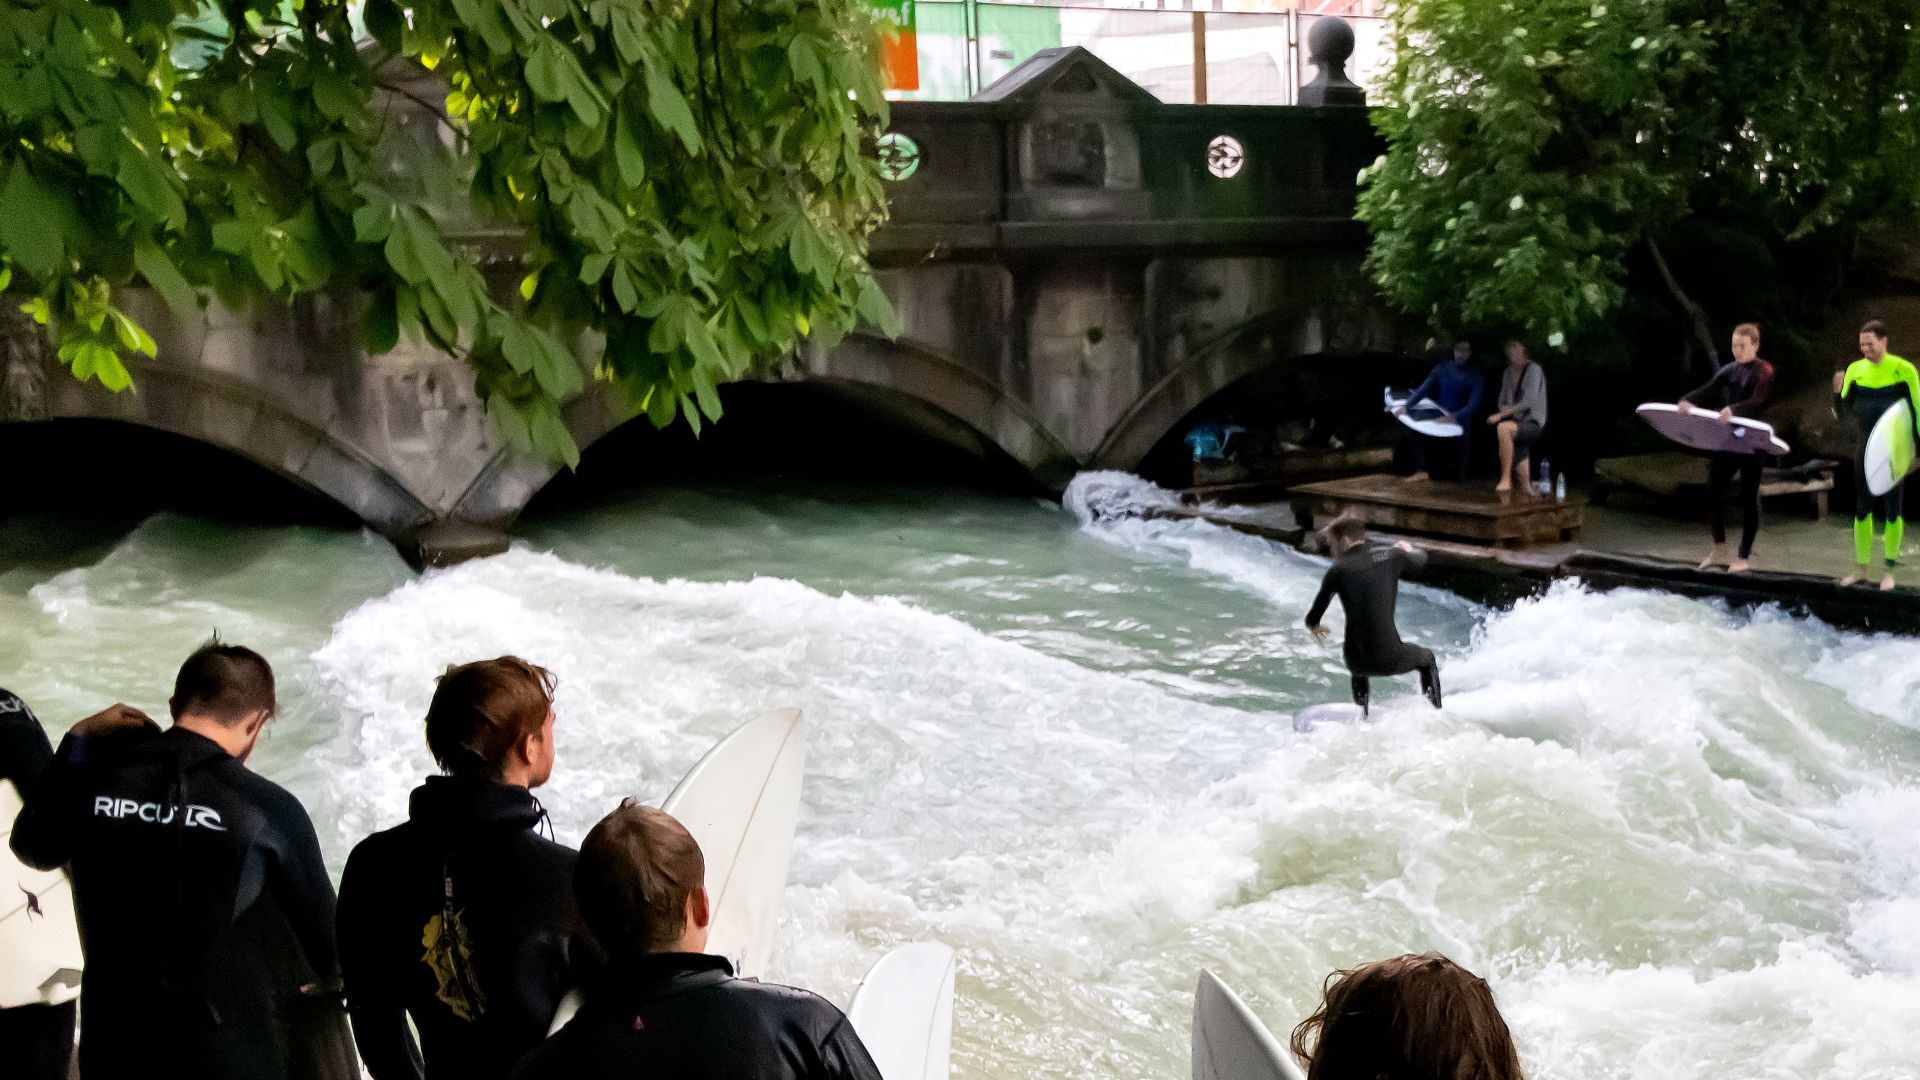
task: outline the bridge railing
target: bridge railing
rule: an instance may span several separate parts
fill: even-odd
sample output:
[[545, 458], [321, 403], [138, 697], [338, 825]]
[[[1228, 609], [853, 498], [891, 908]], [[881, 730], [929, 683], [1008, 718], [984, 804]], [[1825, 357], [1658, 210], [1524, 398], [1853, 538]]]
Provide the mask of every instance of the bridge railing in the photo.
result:
[[1388, 20], [1371, 16], [1372, 4], [1363, 0], [1318, 3], [1313, 14], [1294, 9], [1272, 12], [1144, 10], [1047, 0], [1034, 3], [983, 2], [979, 0], [917, 0], [916, 11], [920, 88], [890, 94], [900, 100], [955, 101], [970, 98], [1041, 49], [1079, 44], [1163, 101], [1174, 104], [1296, 104], [1299, 86], [1313, 75], [1306, 42], [1316, 20], [1339, 14], [1353, 27], [1357, 47], [1348, 74], [1370, 90], [1393, 59]]

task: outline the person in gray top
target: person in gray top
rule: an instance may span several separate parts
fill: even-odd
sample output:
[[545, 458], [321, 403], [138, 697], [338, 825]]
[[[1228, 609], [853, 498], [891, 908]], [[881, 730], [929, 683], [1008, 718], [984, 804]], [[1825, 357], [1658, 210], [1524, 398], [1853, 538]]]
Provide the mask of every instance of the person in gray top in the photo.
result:
[[1547, 421], [1547, 387], [1543, 369], [1529, 357], [1526, 345], [1518, 340], [1508, 340], [1505, 348], [1508, 364], [1502, 373], [1498, 407], [1486, 420], [1489, 425], [1495, 426], [1498, 438], [1501, 469], [1496, 492], [1510, 492], [1517, 478], [1521, 490], [1527, 490], [1531, 450], [1540, 437]]

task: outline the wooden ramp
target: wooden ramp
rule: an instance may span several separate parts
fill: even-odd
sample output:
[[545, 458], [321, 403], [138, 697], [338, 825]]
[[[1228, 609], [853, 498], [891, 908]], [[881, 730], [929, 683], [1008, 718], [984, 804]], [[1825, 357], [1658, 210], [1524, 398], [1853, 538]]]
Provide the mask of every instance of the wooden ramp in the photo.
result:
[[1584, 499], [1572, 493], [1563, 501], [1522, 492], [1496, 493], [1490, 485], [1465, 485], [1443, 482], [1410, 483], [1392, 474], [1371, 475], [1299, 485], [1290, 491], [1297, 516], [1306, 527], [1321, 527], [1342, 512], [1355, 511], [1372, 527], [1399, 532], [1454, 538], [1496, 547], [1517, 548], [1577, 541], [1583, 523]]

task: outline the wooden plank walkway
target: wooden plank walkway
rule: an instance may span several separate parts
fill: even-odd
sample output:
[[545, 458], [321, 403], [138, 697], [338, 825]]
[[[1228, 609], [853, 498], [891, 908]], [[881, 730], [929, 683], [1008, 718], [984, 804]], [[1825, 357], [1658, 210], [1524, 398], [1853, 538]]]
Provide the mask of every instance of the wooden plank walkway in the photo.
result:
[[1361, 514], [1369, 526], [1399, 532], [1454, 538], [1502, 548], [1518, 548], [1578, 541], [1583, 522], [1585, 498], [1571, 492], [1564, 501], [1521, 492], [1497, 493], [1489, 486], [1436, 482], [1412, 483], [1392, 474], [1376, 474], [1295, 486], [1291, 492], [1296, 515], [1307, 528], [1321, 526], [1344, 511]]

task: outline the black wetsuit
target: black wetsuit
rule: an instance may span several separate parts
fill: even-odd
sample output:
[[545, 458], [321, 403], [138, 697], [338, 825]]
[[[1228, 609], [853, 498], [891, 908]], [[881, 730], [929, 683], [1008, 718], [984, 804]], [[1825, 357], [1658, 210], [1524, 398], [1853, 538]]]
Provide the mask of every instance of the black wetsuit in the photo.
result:
[[[1714, 544], [1725, 545], [1726, 498], [1736, 473], [1739, 478], [1739, 499], [1744, 513], [1739, 559], [1750, 557], [1760, 521], [1759, 489], [1761, 474], [1769, 456], [1757, 453], [1715, 453], [1710, 457], [1709, 480], [1710, 526]], [[1696, 407], [1715, 412], [1727, 408], [1737, 417], [1755, 418], [1771, 398], [1773, 368], [1769, 362], [1757, 358], [1747, 362], [1730, 362], [1722, 366], [1708, 383], [1687, 394], [1683, 400]]]
[[1318, 626], [1333, 596], [1339, 595], [1346, 619], [1344, 654], [1352, 679], [1353, 701], [1365, 710], [1370, 704], [1369, 677], [1419, 672], [1423, 691], [1436, 709], [1442, 702], [1436, 658], [1429, 649], [1401, 641], [1394, 620], [1399, 581], [1403, 574], [1420, 572], [1428, 560], [1424, 551], [1404, 551], [1397, 547], [1376, 547], [1364, 543], [1333, 559], [1305, 621], [1310, 626]]
[[245, 767], [212, 740], [176, 726], [162, 733], [131, 730], [87, 739], [68, 735], [17, 822], [11, 843], [22, 860], [43, 870], [66, 864], [71, 875], [86, 962], [82, 999], [81, 1071], [86, 1080], [170, 1076], [210, 1080], [278, 1080], [289, 1075], [285, 1018], [303, 1007], [297, 991], [304, 983], [335, 978], [334, 897], [309, 816], [291, 794]]
[[[0, 1010], [0, 1046], [12, 1061], [7, 1074], [27, 1080], [65, 1080], [73, 1053], [76, 1003], [68, 1001], [57, 1005], [29, 1004]], [[0, 779], [11, 782], [24, 799], [53, 758], [52, 746], [39, 722], [21, 698], [0, 688]], [[9, 907], [23, 897], [0, 898], [0, 904]]]
[[[341, 881], [339, 938], [356, 1043], [374, 1080], [421, 1078], [503, 1078], [522, 1055], [543, 1041], [562, 995], [597, 969], [597, 955], [578, 918], [572, 894], [574, 851], [534, 832], [544, 815], [528, 789], [477, 777], [437, 776], [412, 792], [410, 821], [367, 838], [354, 848]], [[422, 944], [430, 938], [465, 948], [428, 949]], [[408, 1014], [419, 1032], [420, 1050], [406, 1027]]]
[[881, 1075], [846, 1017], [828, 1001], [805, 990], [735, 978], [725, 958], [703, 954], [667, 953], [627, 958], [612, 964], [596, 979], [580, 1012], [559, 1033], [526, 1056], [512, 1074], [513, 1080], [878, 1080]]

